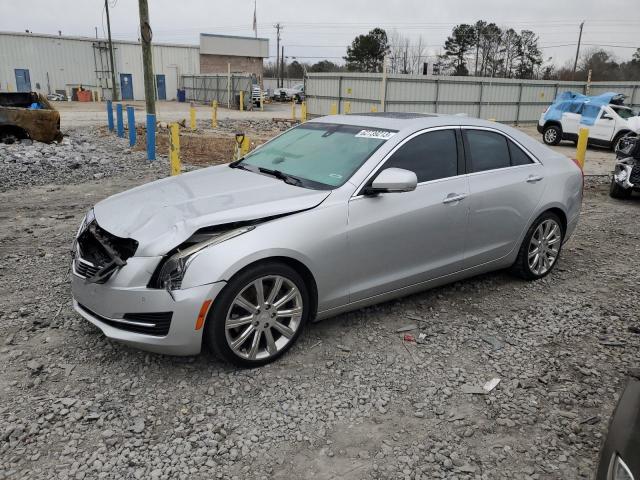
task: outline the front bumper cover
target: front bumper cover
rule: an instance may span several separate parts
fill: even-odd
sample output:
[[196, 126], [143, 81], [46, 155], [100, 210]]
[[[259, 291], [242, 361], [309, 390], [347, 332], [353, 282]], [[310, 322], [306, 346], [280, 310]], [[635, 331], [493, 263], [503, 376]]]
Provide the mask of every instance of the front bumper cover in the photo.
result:
[[[73, 306], [78, 313], [101, 330], [107, 337], [143, 350], [170, 355], [197, 355], [201, 349], [203, 328], [195, 331], [195, 323], [204, 301], [209, 299], [214, 300], [225, 285], [225, 282], [218, 282], [172, 292], [173, 297], [165, 290], [142, 287], [122, 287], [110, 285], [111, 281], [106, 284], [90, 283], [72, 272], [72, 284]], [[94, 312], [101, 317], [118, 320], [128, 313], [174, 312], [168, 334], [163, 337], [132, 332], [111, 326], [88, 312]]]

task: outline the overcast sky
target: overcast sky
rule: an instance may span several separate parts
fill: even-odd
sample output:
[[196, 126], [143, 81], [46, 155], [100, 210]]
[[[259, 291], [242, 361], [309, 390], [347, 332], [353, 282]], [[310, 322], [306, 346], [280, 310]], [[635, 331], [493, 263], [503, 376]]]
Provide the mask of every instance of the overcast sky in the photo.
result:
[[[300, 60], [312, 63], [324, 58], [339, 62], [349, 44], [357, 34], [364, 33], [377, 25], [389, 31], [395, 29], [410, 37], [413, 43], [421, 35], [428, 46], [427, 55], [436, 55], [453, 26], [459, 23], [471, 23], [482, 19], [519, 30], [531, 29], [539, 35], [544, 58], [553, 57], [553, 62], [559, 65], [574, 58], [579, 25], [585, 19], [583, 42], [585, 49], [597, 45], [614, 52], [619, 59], [628, 59], [640, 44], [640, 0], [347, 0], [257, 0], [258, 36], [270, 38], [270, 52], [275, 58], [275, 22], [283, 24], [282, 39], [286, 56], [294, 56]], [[151, 22], [154, 33], [154, 41], [190, 44], [197, 44], [199, 32], [252, 36], [253, 0], [149, 0]], [[95, 26], [100, 37], [105, 36], [104, 0], [0, 0], [0, 31], [29, 31], [55, 34], [60, 30], [66, 35], [95, 36]], [[109, 0], [111, 4], [112, 37], [119, 39], [138, 39], [138, 0]]]

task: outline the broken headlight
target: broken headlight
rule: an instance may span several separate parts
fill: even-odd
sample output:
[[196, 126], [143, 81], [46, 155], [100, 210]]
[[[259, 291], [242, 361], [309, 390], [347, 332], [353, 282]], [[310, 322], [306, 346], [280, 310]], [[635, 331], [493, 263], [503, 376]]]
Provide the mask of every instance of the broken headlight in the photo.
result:
[[[254, 229], [256, 226], [247, 226], [223, 232], [207, 235], [201, 234], [197, 234], [192, 237], [198, 239], [197, 243], [194, 243], [181, 250], [180, 248], [163, 262], [155, 282], [151, 281], [157, 287], [169, 290], [176, 290], [181, 288], [182, 281], [189, 265], [198, 254], [205, 249], [223, 242]], [[209, 237], [204, 240], [199, 239], [203, 237]]]

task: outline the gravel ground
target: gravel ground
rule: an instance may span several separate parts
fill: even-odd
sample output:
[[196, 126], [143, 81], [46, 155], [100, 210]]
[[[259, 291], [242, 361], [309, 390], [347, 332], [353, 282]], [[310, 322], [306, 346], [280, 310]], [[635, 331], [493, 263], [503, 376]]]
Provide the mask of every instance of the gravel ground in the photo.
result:
[[[207, 354], [184, 359], [148, 354], [112, 342], [71, 310], [69, 291], [69, 247], [82, 215], [97, 200], [165, 174], [167, 166], [161, 162], [148, 166], [142, 154], [126, 153], [126, 144], [86, 129], [71, 132], [69, 145], [1, 147], [0, 246], [0, 479], [335, 479], [560, 479], [589, 478], [593, 473], [602, 436], [628, 369], [636, 366], [640, 336], [630, 333], [627, 327], [640, 324], [637, 302], [640, 286], [635, 259], [640, 245], [640, 195], [624, 202], [609, 199], [603, 179], [588, 180], [581, 223], [553, 274], [536, 283], [525, 283], [501, 271], [310, 325], [296, 346], [278, 363], [250, 371], [233, 369]], [[45, 168], [50, 150], [61, 163], [80, 155], [80, 168]], [[496, 388], [486, 395], [471, 393], [491, 378], [501, 379]], [[26, 152], [42, 152], [38, 169], [20, 159], [33, 158]], [[404, 333], [426, 336], [419, 344], [403, 341]]]

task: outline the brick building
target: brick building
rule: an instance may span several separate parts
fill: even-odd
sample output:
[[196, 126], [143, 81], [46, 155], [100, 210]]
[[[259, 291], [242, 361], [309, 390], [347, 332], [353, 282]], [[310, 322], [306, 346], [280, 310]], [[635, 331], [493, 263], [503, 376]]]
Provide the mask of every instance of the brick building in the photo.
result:
[[231, 72], [250, 73], [261, 79], [263, 75], [263, 60], [269, 56], [269, 39], [260, 38], [232, 36], [200, 33], [200, 73], [227, 73], [229, 65]]

